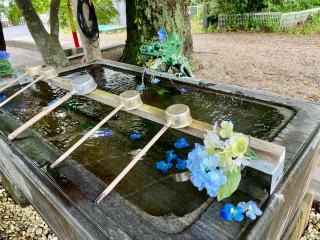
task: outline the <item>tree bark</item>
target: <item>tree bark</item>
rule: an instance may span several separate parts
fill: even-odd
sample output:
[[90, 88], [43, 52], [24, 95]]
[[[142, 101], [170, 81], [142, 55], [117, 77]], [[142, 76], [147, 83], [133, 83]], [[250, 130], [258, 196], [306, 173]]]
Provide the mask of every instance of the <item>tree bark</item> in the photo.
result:
[[6, 51], [6, 43], [4, 37], [2, 22], [0, 20], [0, 51]]
[[59, 17], [58, 15], [60, 7], [61, 1], [62, 0], [51, 0], [50, 7], [50, 21], [49, 19], [50, 25], [50, 35], [54, 37], [59, 41]]
[[68, 59], [66, 55], [63, 50], [58, 38], [59, 34], [59, 26], [57, 6], [59, 7], [61, 0], [52, 0], [51, 5], [50, 16], [51, 34], [48, 33], [45, 28], [32, 4], [30, 0], [15, 0], [17, 5], [21, 11], [27, 24], [29, 30], [42, 56], [43, 60], [47, 65], [60, 66], [66, 66], [68, 63]]
[[190, 29], [190, 23], [187, 8], [186, 0], [160, 0], [156, 1], [152, 0], [126, 0], [127, 28], [127, 39], [125, 48], [121, 60], [131, 64], [137, 64], [139, 49], [141, 45], [151, 40], [157, 35], [157, 31], [161, 28], [163, 28], [169, 33], [175, 32], [183, 39], [183, 54], [189, 57], [193, 49], [193, 44]]

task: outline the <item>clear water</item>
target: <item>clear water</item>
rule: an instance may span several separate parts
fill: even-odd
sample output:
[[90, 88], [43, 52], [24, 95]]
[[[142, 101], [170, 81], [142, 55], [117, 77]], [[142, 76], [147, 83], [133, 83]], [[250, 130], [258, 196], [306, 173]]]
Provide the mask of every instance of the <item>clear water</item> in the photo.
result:
[[[179, 157], [186, 158], [194, 143], [202, 141], [198, 139], [175, 130], [169, 130], [152, 148], [147, 154], [121, 182], [116, 189], [120, 194], [144, 211], [155, 216], [161, 216], [171, 213], [182, 216], [196, 209], [207, 200], [206, 192], [200, 192], [188, 182], [182, 183], [176, 183], [171, 176], [178, 170], [172, 170], [167, 174], [160, 173], [155, 167], [156, 162], [165, 158], [165, 150], [174, 149], [174, 143], [181, 137], [185, 137], [192, 146], [186, 149], [176, 151]], [[162, 80], [157, 86], [146, 81], [146, 88], [142, 95], [143, 101], [148, 104], [164, 109], [174, 103], [185, 103], [190, 107], [193, 117], [206, 122], [213, 123], [218, 120], [232, 120], [236, 125], [237, 130], [260, 138], [269, 139], [283, 122], [285, 118], [276, 108], [229, 96], [177, 84]], [[71, 155], [72, 159], [93, 173], [107, 184], [113, 180], [130, 161], [139, 149], [143, 148], [162, 126], [158, 124], [121, 111], [102, 128], [113, 130], [113, 136], [91, 138]], [[112, 108], [87, 99], [83, 97], [75, 97], [33, 126], [42, 136], [62, 150], [66, 150], [76, 142], [84, 133], [112, 110]], [[64, 95], [65, 91], [54, 87], [50, 87], [44, 83], [38, 83], [36, 87], [19, 96], [6, 106], [7, 110], [23, 122], [27, 121], [51, 101]], [[135, 89], [137, 85], [141, 83], [141, 79], [131, 74], [118, 72], [102, 66], [92, 66], [79, 74], [92, 74], [101, 89], [117, 94], [129, 89]], [[130, 133], [137, 133], [142, 134], [142, 138], [137, 140], [129, 140]], [[20, 88], [16, 87], [0, 96], [0, 100]], [[70, 73], [67, 77], [71, 78], [80, 73]], [[159, 95], [159, 89], [166, 90], [164, 95]], [[187, 90], [182, 92], [180, 91], [182, 87]], [[39, 162], [40, 166], [48, 163]], [[32, 150], [28, 153], [32, 158]]]

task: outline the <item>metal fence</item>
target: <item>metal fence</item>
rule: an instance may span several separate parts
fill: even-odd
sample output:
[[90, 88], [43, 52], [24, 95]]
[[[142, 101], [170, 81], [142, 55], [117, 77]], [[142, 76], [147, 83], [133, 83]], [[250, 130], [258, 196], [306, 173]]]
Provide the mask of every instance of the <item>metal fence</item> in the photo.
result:
[[252, 25], [253, 26], [275, 26], [281, 29], [295, 26], [307, 20], [309, 16], [313, 15], [320, 14], [320, 8], [313, 9], [301, 11], [288, 13], [275, 12], [265, 13], [259, 13], [237, 14], [220, 14], [218, 17], [218, 26], [222, 29], [229, 27], [243, 27]]
[[193, 19], [201, 16], [202, 14], [203, 9], [203, 5], [201, 3], [200, 5], [188, 6], [188, 12], [190, 19]]

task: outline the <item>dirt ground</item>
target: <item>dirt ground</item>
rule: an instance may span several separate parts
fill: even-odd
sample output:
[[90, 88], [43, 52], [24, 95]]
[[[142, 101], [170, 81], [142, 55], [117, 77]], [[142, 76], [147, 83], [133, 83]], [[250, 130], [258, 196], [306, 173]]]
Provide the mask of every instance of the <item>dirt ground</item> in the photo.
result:
[[262, 89], [274, 92], [285, 96], [304, 99], [313, 102], [320, 102], [320, 36], [300, 36], [260, 33], [215, 33], [213, 34], [193, 34], [194, 48], [194, 55], [200, 64], [200, 70], [195, 74], [199, 78], [206, 79], [218, 82], [233, 84], [253, 89]]

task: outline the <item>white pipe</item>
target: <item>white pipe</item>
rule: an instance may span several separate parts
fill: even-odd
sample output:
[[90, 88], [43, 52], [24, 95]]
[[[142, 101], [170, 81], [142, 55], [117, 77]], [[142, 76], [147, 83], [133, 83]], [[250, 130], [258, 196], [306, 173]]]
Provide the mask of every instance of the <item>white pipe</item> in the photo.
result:
[[27, 85], [12, 95], [4, 101], [0, 103], [0, 108], [10, 101], [24, 91], [36, 83], [40, 81], [43, 77], [41, 76], [39, 77], [33, 81], [31, 82]]
[[73, 152], [85, 141], [98, 130], [111, 118], [118, 112], [122, 109], [123, 105], [121, 104], [108, 115], [93, 128], [87, 133], [76, 143], [69, 149], [59, 158], [53, 163], [50, 166], [50, 168], [53, 168], [63, 161]]
[[101, 202], [117, 185], [129, 172], [139, 161], [146, 153], [156, 142], [167, 130], [171, 125], [171, 123], [169, 123], [163, 127], [152, 139], [140, 152], [127, 166], [116, 178], [101, 194], [97, 199], [96, 202], [97, 204]]
[[21, 126], [8, 136], [9, 140], [11, 140], [15, 138], [20, 134], [26, 130], [42, 118], [47, 115], [62, 104], [68, 100], [72, 97], [74, 93], [73, 92], [69, 92], [63, 97], [54, 102], [53, 104], [49, 106], [44, 108], [42, 112], [41, 112], [35, 116], [27, 122]]
[[26, 72], [25, 74], [21, 75], [21, 76], [5, 85], [4, 87], [0, 89], [0, 93], [7, 89], [8, 88], [14, 85], [14, 84], [22, 79], [28, 75]]

